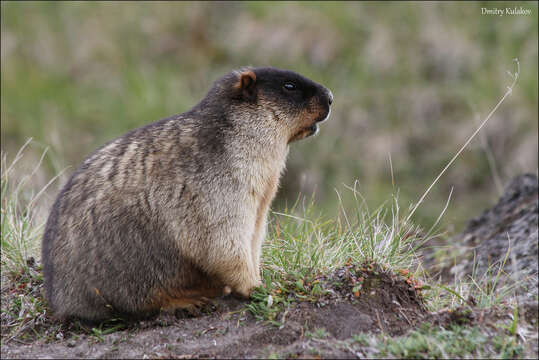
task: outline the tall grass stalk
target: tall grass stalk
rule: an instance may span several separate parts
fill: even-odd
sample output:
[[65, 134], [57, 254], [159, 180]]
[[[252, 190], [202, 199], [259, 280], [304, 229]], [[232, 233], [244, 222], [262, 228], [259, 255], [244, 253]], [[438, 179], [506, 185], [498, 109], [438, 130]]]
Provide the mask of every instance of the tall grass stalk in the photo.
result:
[[507, 90], [502, 97], [491, 111], [483, 121], [462, 146], [448, 163], [442, 170], [435, 179], [432, 183], [423, 194], [419, 200], [415, 205], [405, 220], [409, 221], [419, 206], [423, 201], [430, 191], [446, 171], [475, 137], [484, 126], [499, 107], [508, 96], [512, 94], [513, 89], [518, 79], [520, 72], [520, 64], [517, 58], [512, 60], [516, 62], [517, 70], [514, 74], [508, 71], [508, 74], [514, 79], [510, 86], [507, 87]]

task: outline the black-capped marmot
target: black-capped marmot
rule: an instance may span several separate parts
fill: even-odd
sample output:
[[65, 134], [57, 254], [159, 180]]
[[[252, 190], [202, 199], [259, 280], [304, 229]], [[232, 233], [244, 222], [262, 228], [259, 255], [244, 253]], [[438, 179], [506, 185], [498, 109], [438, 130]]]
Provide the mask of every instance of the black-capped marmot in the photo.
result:
[[78, 318], [97, 321], [119, 314], [138, 315], [199, 304], [201, 300], [232, 291], [246, 298], [260, 282], [259, 270], [261, 247], [266, 231], [266, 215], [277, 190], [280, 175], [284, 168], [289, 143], [317, 133], [319, 122], [328, 118], [333, 97], [328, 89], [294, 72], [270, 68], [244, 68], [228, 74], [216, 81], [204, 99], [191, 110], [136, 129], [106, 144], [91, 154], [73, 174], [56, 199], [46, 224], [42, 249], [45, 289], [50, 307], [59, 319]]

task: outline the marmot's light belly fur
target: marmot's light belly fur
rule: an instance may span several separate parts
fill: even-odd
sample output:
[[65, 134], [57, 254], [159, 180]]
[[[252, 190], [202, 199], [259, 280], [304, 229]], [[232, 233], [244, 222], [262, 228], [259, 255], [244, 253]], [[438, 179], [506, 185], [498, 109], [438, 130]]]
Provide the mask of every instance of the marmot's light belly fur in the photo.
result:
[[71, 177], [56, 199], [47, 222], [43, 239], [42, 256], [46, 294], [51, 308], [59, 319], [74, 318], [101, 320], [118, 314], [142, 315], [168, 308], [189, 307], [205, 298], [218, 296], [229, 290], [246, 297], [260, 282], [259, 270], [261, 246], [266, 230], [266, 214], [277, 190], [280, 175], [284, 168], [290, 142], [315, 134], [318, 130], [317, 123], [329, 117], [332, 93], [322, 86], [293, 72], [269, 68], [245, 68], [228, 74], [216, 82], [203, 100], [190, 111], [136, 129], [104, 145], [87, 158]]

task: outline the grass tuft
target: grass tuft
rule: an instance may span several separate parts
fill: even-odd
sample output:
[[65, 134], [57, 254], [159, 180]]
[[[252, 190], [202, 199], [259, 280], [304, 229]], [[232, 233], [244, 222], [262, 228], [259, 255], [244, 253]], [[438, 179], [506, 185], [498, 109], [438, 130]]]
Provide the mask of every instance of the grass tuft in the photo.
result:
[[357, 205], [352, 217], [342, 207], [340, 215], [333, 219], [327, 219], [315, 212], [315, 206], [312, 200], [302, 210], [302, 216], [291, 215], [298, 212], [297, 205], [280, 213], [274, 212], [269, 237], [263, 247], [264, 279], [283, 278], [290, 274], [303, 276], [331, 271], [348, 263], [374, 262], [386, 268], [393, 269], [414, 267], [419, 262], [414, 250], [418, 243], [424, 241], [420, 228], [405, 221], [400, 215], [397, 198], [383, 204], [371, 212], [354, 187], [351, 191]]
[[29, 183], [38, 171], [47, 152], [46, 149], [42, 154], [39, 161], [30, 173], [15, 181], [15, 174], [18, 165], [32, 139], [28, 139], [8, 166], [6, 153], [1, 153], [1, 206], [0, 213], [1, 235], [0, 242], [1, 246], [2, 292], [1, 324], [2, 332], [2, 344], [16, 338], [19, 342], [29, 335], [34, 336], [37, 328], [47, 322], [46, 315], [46, 304], [42, 294], [43, 282], [42, 269], [38, 261], [40, 252], [40, 241], [43, 229], [44, 223], [36, 219], [36, 204], [45, 190], [56, 178], [52, 179], [46, 186], [36, 192], [29, 188]]
[[449, 328], [433, 327], [425, 324], [418, 330], [414, 330], [402, 337], [381, 339], [377, 343], [377, 356], [388, 358], [420, 358], [424, 359], [431, 358], [488, 358], [494, 356], [504, 358], [511, 358], [518, 357], [524, 349], [512, 339], [498, 334], [487, 335], [484, 330], [477, 327], [468, 327], [453, 325]]
[[38, 254], [39, 248], [39, 239], [43, 228], [43, 224], [36, 224], [34, 220], [33, 206], [38, 196], [41, 192], [36, 195], [31, 191], [28, 192], [25, 188], [26, 183], [36, 172], [45, 154], [41, 157], [40, 161], [31, 174], [22, 178], [18, 183], [11, 183], [12, 175], [16, 165], [22, 157], [25, 149], [30, 141], [29, 139], [25, 144], [18, 152], [11, 164], [7, 165], [7, 155], [2, 152], [1, 159], [1, 165], [2, 169], [1, 178], [1, 208], [0, 212], [1, 234], [1, 245], [2, 251], [1, 255], [2, 279], [4, 280], [4, 270], [12, 277], [24, 272], [28, 269], [27, 258], [34, 255]]

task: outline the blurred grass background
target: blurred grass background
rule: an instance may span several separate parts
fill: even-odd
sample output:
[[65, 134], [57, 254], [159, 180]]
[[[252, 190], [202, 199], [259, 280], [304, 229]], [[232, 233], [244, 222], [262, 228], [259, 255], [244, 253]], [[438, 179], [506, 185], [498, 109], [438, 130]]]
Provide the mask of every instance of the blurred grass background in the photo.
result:
[[[300, 193], [309, 196], [314, 192], [318, 208], [329, 216], [337, 211], [338, 198], [334, 190], [345, 191], [345, 204], [350, 196], [343, 187], [359, 179], [360, 191], [370, 205], [377, 206], [398, 190], [401, 207], [417, 201], [429, 184], [505, 92], [512, 79], [505, 72], [515, 70], [512, 59], [518, 57], [521, 67], [520, 79], [514, 91], [483, 130], [483, 137], [475, 140], [440, 181], [417, 212], [416, 222], [428, 228], [442, 210], [452, 185], [455, 191], [442, 225], [458, 232], [469, 218], [496, 201], [500, 189], [496, 185], [497, 177], [504, 183], [521, 172], [537, 172], [538, 66], [538, 2], [396, 2], [392, 3], [260, 2], [133, 2], [1, 2], [1, 148], [12, 157], [29, 136], [36, 139], [27, 160], [32, 169], [44, 147], [50, 147], [44, 172], [37, 179], [43, 184], [62, 169], [69, 167], [47, 196], [50, 205], [58, 189], [86, 155], [101, 144], [133, 128], [189, 109], [203, 97], [213, 81], [230, 70], [244, 65], [281, 67], [297, 71], [332, 89], [335, 99], [331, 119], [322, 125], [320, 135], [292, 145], [287, 170], [273, 208], [277, 210], [295, 201]], [[532, 11], [532, 15], [481, 16], [481, 8], [523, 7]], [[391, 176], [389, 155], [392, 161], [394, 184]]]

